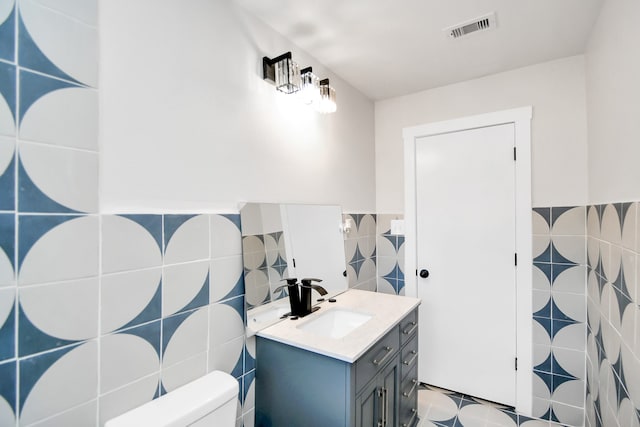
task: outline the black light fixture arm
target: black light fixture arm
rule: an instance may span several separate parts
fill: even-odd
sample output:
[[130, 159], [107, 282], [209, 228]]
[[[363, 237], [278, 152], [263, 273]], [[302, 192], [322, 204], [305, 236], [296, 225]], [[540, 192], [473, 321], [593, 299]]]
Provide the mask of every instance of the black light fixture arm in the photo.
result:
[[275, 84], [275, 69], [274, 65], [278, 62], [284, 59], [292, 59], [292, 55], [290, 51], [271, 59], [267, 57], [263, 57], [263, 79]]

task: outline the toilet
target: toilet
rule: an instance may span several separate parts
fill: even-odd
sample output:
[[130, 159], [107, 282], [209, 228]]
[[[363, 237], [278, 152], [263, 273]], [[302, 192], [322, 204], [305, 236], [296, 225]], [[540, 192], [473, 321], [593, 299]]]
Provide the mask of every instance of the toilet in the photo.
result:
[[228, 374], [221, 371], [214, 371], [209, 374], [174, 390], [160, 397], [110, 420], [106, 422], [105, 427], [138, 427], [143, 426], [166, 427], [184, 427], [188, 426], [201, 427], [209, 426], [222, 427], [231, 427], [235, 426], [237, 406], [237, 398], [239, 387], [237, 380]]

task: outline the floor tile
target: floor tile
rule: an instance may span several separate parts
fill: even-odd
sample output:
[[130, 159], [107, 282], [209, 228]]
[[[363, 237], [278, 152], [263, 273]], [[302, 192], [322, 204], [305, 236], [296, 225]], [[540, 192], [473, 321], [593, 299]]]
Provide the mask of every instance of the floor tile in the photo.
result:
[[535, 427], [552, 426], [557, 427], [561, 425], [524, 416], [520, 416], [510, 407], [425, 384], [421, 384], [418, 394], [418, 408], [420, 420], [418, 427], [446, 426], [459, 427]]

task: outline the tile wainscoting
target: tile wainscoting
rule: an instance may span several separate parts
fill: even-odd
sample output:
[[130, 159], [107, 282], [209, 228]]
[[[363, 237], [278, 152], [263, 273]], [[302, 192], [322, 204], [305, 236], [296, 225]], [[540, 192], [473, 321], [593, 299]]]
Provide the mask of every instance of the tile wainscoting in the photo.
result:
[[587, 291], [587, 370], [586, 425], [590, 427], [640, 427], [640, 287], [637, 282], [640, 278], [640, 236], [638, 224], [639, 202], [588, 206], [587, 212], [587, 240], [588, 268]]
[[534, 208], [534, 364], [534, 415], [573, 425], [593, 427], [640, 427], [640, 292], [638, 284], [640, 277], [640, 238], [638, 230], [638, 201], [581, 207]]
[[[241, 387], [238, 399], [238, 425], [252, 425], [254, 362], [252, 342], [244, 342], [244, 292], [239, 215], [38, 215], [18, 213], [0, 216], [3, 254], [17, 273], [4, 275], [0, 295], [0, 369], [2, 380], [0, 391], [0, 425], [22, 425], [47, 424], [101, 425], [108, 419], [176, 388], [213, 370], [223, 370], [237, 378]], [[17, 252], [6, 242], [12, 241], [11, 228], [15, 234]]]
[[376, 251], [378, 263], [377, 276], [377, 286], [378, 292], [393, 293], [400, 295], [405, 295], [404, 280], [404, 234], [391, 234], [391, 220], [404, 220], [403, 214], [378, 214], [378, 219], [376, 235]]
[[546, 207], [533, 209], [533, 360], [534, 370], [533, 397], [533, 416], [551, 421], [576, 426], [583, 426], [584, 414], [586, 319], [586, 237], [586, 207]]
[[350, 213], [342, 215], [344, 221], [350, 220], [352, 225], [351, 230], [345, 234], [345, 246], [346, 268], [349, 288], [354, 288], [363, 290], [376, 291], [378, 285], [376, 280], [377, 262], [378, 258], [376, 248], [376, 231], [377, 215], [373, 214], [362, 214]]

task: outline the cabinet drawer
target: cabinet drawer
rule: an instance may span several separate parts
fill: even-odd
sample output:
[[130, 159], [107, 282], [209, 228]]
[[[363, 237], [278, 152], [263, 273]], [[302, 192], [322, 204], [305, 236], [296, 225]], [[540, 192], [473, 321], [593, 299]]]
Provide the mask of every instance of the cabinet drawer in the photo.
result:
[[409, 406], [401, 405], [399, 417], [399, 423], [400, 427], [409, 427], [416, 426], [418, 421], [417, 409], [417, 405], [413, 406]]
[[400, 323], [400, 330], [401, 344], [403, 344], [413, 337], [416, 333], [418, 329], [418, 309], [415, 309], [412, 313], [408, 314]]
[[418, 362], [418, 339], [417, 335], [403, 347], [401, 355], [401, 378], [405, 378], [405, 377], [410, 370], [417, 366]]
[[402, 382], [400, 388], [399, 422], [401, 427], [409, 427], [415, 425], [417, 421], [417, 399], [419, 384], [417, 374], [417, 365], [415, 365], [409, 372], [406, 378]]
[[400, 395], [401, 401], [410, 401], [412, 402], [417, 399], [418, 388], [419, 386], [419, 381], [417, 375], [417, 366], [414, 366], [408, 374], [406, 378], [401, 382], [400, 391]]
[[399, 328], [396, 326], [361, 357], [356, 362], [356, 393], [370, 381], [380, 369], [384, 367], [389, 361], [393, 360], [394, 355], [398, 353], [399, 345]]

